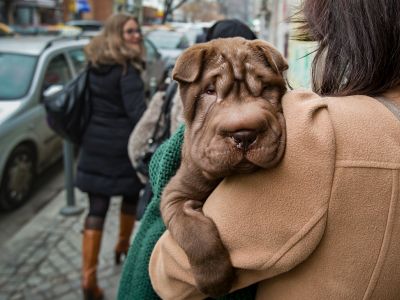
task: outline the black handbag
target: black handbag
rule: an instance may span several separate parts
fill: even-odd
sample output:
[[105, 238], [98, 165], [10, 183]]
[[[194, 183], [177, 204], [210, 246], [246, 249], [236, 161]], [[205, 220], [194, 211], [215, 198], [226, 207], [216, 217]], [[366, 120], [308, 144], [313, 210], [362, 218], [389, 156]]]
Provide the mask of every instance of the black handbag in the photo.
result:
[[84, 132], [91, 116], [90, 91], [88, 83], [89, 77], [89, 65], [74, 79], [65, 85], [62, 90], [50, 96], [44, 98], [44, 104], [47, 114], [47, 120], [50, 128], [52, 128], [57, 134], [75, 144], [80, 144]]

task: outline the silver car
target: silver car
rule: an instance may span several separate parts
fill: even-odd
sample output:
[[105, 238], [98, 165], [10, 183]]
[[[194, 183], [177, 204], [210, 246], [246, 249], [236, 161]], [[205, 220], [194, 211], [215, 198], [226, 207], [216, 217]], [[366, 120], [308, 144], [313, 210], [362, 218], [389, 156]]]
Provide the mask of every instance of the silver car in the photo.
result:
[[[80, 72], [86, 66], [86, 60], [83, 49], [90, 40], [89, 38], [35, 37], [0, 38], [0, 209], [9, 210], [16, 208], [27, 200], [31, 191], [35, 175], [39, 173], [60, 158], [62, 154], [62, 141], [47, 125], [45, 109], [42, 104], [43, 94], [53, 85], [64, 85]], [[148, 39], [145, 43], [146, 51], [147, 69], [144, 75], [145, 87], [148, 96], [155, 92], [150, 89], [155, 89], [164, 82], [165, 66], [157, 49]]]
[[166, 65], [167, 74], [165, 75], [170, 75], [171, 71], [174, 66], [178, 56], [189, 46], [189, 40], [183, 31], [181, 32], [169, 30], [159, 30], [161, 29], [149, 31], [146, 35], [146, 38], [152, 42], [157, 48], [159, 50]]
[[86, 65], [83, 47], [88, 43], [88, 39], [82, 40], [63, 39], [51, 37], [15, 37], [13, 38], [1, 38], [0, 43], [0, 183], [0, 209], [10, 210], [20, 206], [28, 197], [32, 187], [35, 175], [57, 160], [62, 154], [62, 141], [47, 125], [45, 109], [42, 103], [44, 91], [52, 85], [63, 85], [72, 79]]

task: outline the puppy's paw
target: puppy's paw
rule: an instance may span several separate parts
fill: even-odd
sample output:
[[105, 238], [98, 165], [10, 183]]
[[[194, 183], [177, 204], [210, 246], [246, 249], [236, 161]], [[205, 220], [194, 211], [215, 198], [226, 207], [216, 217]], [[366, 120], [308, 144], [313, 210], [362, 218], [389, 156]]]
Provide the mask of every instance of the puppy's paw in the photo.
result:
[[188, 256], [198, 288], [203, 293], [212, 297], [218, 297], [228, 293], [232, 286], [235, 275], [235, 270], [231, 263], [229, 253], [223, 244], [216, 227], [214, 223], [211, 219], [204, 216], [202, 219], [203, 222], [197, 224], [197, 235], [191, 241], [196, 241], [187, 252]]
[[235, 277], [235, 273], [234, 269], [231, 264], [229, 259], [215, 257], [205, 264], [197, 266], [192, 266], [193, 271], [197, 286], [200, 291], [205, 294], [214, 298], [220, 297], [224, 295], [228, 294], [231, 288]]

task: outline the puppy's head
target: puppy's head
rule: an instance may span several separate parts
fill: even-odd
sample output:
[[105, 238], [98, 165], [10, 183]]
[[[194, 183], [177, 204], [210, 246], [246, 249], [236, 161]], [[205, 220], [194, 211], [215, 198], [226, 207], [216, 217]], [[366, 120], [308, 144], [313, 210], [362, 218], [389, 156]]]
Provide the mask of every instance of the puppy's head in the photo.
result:
[[285, 123], [282, 112], [281, 99], [286, 90], [286, 85], [282, 74], [288, 67], [286, 61], [276, 49], [268, 43], [259, 40], [251, 41], [240, 38], [225, 38], [194, 46], [186, 50], [179, 58], [173, 71], [173, 77], [179, 84], [179, 89], [183, 104], [186, 127], [183, 155], [184, 160], [188, 155], [191, 161], [195, 164], [210, 178], [218, 178], [234, 172], [251, 172], [258, 168], [268, 168], [277, 164], [283, 155], [285, 144]]

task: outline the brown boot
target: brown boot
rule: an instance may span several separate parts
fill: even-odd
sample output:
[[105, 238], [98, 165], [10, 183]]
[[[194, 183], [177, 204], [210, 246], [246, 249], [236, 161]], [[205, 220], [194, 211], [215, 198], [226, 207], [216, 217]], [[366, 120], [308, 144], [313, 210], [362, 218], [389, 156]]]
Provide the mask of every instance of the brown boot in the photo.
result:
[[121, 262], [121, 255], [126, 256], [129, 249], [130, 243], [130, 237], [136, 220], [135, 215], [131, 214], [126, 214], [122, 212], [121, 211], [120, 218], [120, 223], [119, 238], [117, 244], [115, 248], [115, 264], [119, 265]]
[[90, 229], [85, 229], [83, 235], [82, 254], [82, 288], [85, 300], [99, 300], [103, 299], [103, 291], [98, 287], [97, 282], [97, 278], [96, 273], [97, 271], [98, 257], [100, 249], [102, 234], [102, 230]]

